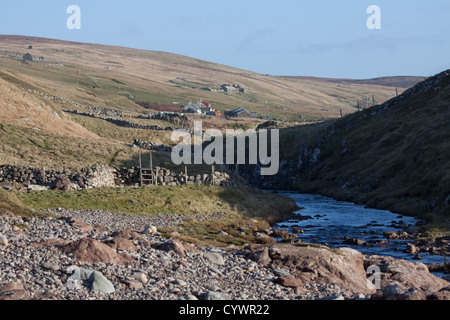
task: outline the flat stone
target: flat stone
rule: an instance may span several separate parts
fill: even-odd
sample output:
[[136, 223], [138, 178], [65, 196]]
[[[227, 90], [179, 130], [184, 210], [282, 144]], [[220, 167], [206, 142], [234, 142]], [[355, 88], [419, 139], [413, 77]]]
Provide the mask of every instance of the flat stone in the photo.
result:
[[127, 284], [128, 285], [130, 289], [139, 290], [144, 288], [142, 287], [144, 287], [142, 283], [136, 280], [130, 280], [132, 281], [128, 281]]
[[108, 294], [114, 293], [115, 291], [114, 285], [107, 279], [104, 275], [97, 271], [94, 271], [91, 276], [90, 279], [91, 285], [91, 289], [94, 291], [99, 291]]
[[210, 252], [208, 252], [204, 254], [204, 257], [210, 262], [217, 265], [225, 265], [225, 262], [221, 254]]
[[141, 282], [142, 284], [146, 284], [148, 282], [148, 278], [146, 274], [142, 272], [138, 272], [138, 273], [133, 274], [132, 278], [137, 281]]
[[42, 268], [46, 269], [47, 270], [56, 271], [60, 270], [60, 266], [57, 263], [53, 262], [46, 262], [42, 264]]
[[13, 189], [13, 187], [9, 185], [3, 184], [1, 185], [0, 186], [1, 188], [8, 191], [12, 191]]
[[174, 284], [180, 286], [185, 287], [183, 286], [187, 286], [187, 282], [183, 280], [179, 279], [178, 279], [174, 281]]
[[28, 300], [30, 300], [30, 296], [29, 292], [25, 290], [22, 284], [13, 283], [10, 283], [6, 284], [1, 284], [0, 287], [0, 300], [7, 301]]
[[275, 269], [273, 273], [279, 277], [288, 277], [293, 275], [286, 269]]
[[231, 300], [230, 297], [225, 294], [218, 292], [212, 291], [208, 291], [207, 293], [202, 296], [203, 300], [212, 301], [212, 300], [221, 301], [226, 301]]
[[326, 297], [319, 300], [328, 301], [343, 301], [346, 299], [341, 295], [337, 296]]
[[295, 288], [300, 287], [303, 285], [302, 281], [298, 279], [293, 276], [284, 276], [276, 279], [276, 282], [281, 285], [285, 287]]
[[6, 236], [2, 234], [0, 234], [0, 246], [2, 246], [7, 247], [8, 245], [8, 240]]

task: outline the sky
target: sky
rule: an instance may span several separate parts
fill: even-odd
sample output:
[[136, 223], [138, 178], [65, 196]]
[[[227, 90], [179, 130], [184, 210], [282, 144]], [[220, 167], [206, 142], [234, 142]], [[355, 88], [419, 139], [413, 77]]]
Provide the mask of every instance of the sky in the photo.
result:
[[[164, 1], [146, 0], [113, 1], [57, 0], [44, 0], [38, 1], [24, 0], [20, 1], [2, 1], [0, 8], [0, 34], [34, 36], [81, 42], [114, 45], [140, 49], [170, 52], [264, 74], [359, 79], [401, 75], [420, 76], [430, 76], [450, 68], [450, 0], [341, 0], [279, 0], [275, 1], [259, 0], [168, 0]], [[69, 5], [77, 5], [80, 9], [81, 29], [70, 30], [66, 23], [71, 14], [66, 13]], [[377, 5], [380, 10], [379, 19], [372, 20], [373, 12], [366, 12], [370, 5]], [[380, 29], [368, 29], [367, 20], [380, 23]]]

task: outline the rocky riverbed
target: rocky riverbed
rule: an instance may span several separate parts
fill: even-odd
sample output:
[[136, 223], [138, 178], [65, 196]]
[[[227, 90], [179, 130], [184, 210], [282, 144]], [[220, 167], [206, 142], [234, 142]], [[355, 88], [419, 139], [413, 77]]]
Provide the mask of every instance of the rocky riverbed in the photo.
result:
[[[61, 209], [51, 212], [55, 217], [33, 218], [21, 218], [8, 211], [2, 211], [0, 215], [0, 299], [9, 300], [188, 300], [269, 300], [366, 299], [433, 299], [450, 300], [449, 282], [430, 274], [425, 265], [387, 257], [365, 256], [353, 249], [345, 248], [334, 250], [323, 247], [305, 247], [282, 244], [260, 245], [250, 245], [245, 248], [200, 246], [181, 242], [174, 233], [172, 239], [164, 239], [158, 231], [159, 228], [176, 227], [186, 218], [162, 214], [156, 218], [132, 217], [111, 212], [93, 211], [77, 211]], [[374, 276], [371, 266], [378, 266], [380, 272]]]

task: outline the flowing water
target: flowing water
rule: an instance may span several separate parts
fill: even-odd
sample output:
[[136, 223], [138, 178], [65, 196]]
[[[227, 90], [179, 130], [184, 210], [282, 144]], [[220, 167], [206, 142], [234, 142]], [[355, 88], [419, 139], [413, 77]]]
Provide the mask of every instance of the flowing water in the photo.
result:
[[[320, 195], [304, 194], [280, 191], [278, 193], [292, 198], [302, 210], [296, 211], [300, 219], [293, 219], [278, 224], [275, 229], [285, 229], [291, 232], [295, 229], [301, 229], [305, 233], [298, 233], [298, 239], [305, 242], [322, 244], [332, 248], [351, 247], [365, 254], [371, 255], [390, 256], [415, 262], [413, 255], [404, 252], [408, 243], [413, 243], [413, 240], [387, 240], [383, 235], [384, 231], [402, 232], [403, 230], [398, 226], [401, 222], [411, 227], [421, 220], [415, 218], [399, 215], [386, 210], [371, 209], [364, 206], [348, 202], [339, 201]], [[444, 263], [444, 257], [423, 253], [420, 262], [425, 264]], [[370, 244], [353, 246], [344, 243], [344, 237], [360, 239]], [[306, 219], [301, 217], [312, 217]]]

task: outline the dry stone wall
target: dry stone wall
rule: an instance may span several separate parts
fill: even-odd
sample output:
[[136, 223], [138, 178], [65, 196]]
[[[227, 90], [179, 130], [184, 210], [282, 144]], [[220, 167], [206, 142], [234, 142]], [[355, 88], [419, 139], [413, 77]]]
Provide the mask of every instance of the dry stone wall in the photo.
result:
[[133, 143], [132, 147], [135, 147], [143, 149], [161, 152], [165, 152], [170, 153], [172, 152], [172, 147], [165, 145], [158, 145], [154, 143], [150, 142], [142, 141], [138, 139], [135, 139]]
[[141, 129], [157, 131], [174, 131], [174, 127], [169, 127], [163, 128], [157, 125], [144, 125], [124, 120], [111, 118], [106, 118], [93, 113], [90, 113], [80, 112], [76, 110], [69, 110], [63, 109], [62, 111], [67, 113], [100, 119], [121, 127]]
[[[91, 167], [83, 169], [79, 172], [61, 171], [23, 167], [7, 165], [2, 165], [0, 168], [0, 183], [3, 188], [7, 189], [10, 184], [17, 184], [24, 185], [31, 190], [44, 190], [48, 189], [61, 190], [74, 190], [90, 188], [96, 188], [137, 185], [141, 183], [141, 171], [139, 167], [127, 168], [123, 168], [95, 165]], [[165, 168], [155, 167], [153, 171], [154, 183], [150, 181], [146, 184], [154, 184], [160, 186], [195, 185], [211, 185], [227, 187], [239, 187], [249, 185], [246, 181], [240, 178], [232, 177], [226, 173], [216, 172], [213, 174], [199, 174], [186, 176], [184, 173], [175, 172]]]

